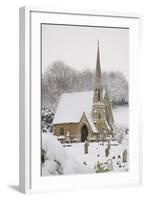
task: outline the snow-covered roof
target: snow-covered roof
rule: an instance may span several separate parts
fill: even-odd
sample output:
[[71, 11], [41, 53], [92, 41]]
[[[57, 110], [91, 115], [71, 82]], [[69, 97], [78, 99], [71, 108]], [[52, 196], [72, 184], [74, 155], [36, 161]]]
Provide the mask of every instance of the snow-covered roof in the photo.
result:
[[90, 126], [93, 132], [94, 133], [98, 133], [98, 131], [93, 122], [92, 115], [88, 113], [85, 112], [85, 114], [86, 116]]
[[57, 136], [58, 139], [65, 139], [65, 136], [64, 136], [60, 135], [62, 136]]
[[110, 130], [112, 129], [109, 127], [109, 123], [108, 125], [106, 118], [105, 120], [106, 125], [109, 131]]
[[80, 120], [84, 111], [85, 112], [88, 114], [91, 114], [92, 110], [93, 98], [94, 92], [92, 91], [87, 91], [89, 92], [84, 92], [68, 93], [64, 93], [60, 98], [56, 112], [53, 122], [53, 124], [71, 123], [78, 123]]

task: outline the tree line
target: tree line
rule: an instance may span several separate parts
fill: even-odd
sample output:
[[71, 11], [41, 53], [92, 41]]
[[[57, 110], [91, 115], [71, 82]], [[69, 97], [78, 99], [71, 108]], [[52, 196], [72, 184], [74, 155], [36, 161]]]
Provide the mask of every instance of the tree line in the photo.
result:
[[[78, 92], [89, 91], [94, 90], [95, 84], [95, 70], [90, 71], [92, 70], [87, 69], [80, 71], [74, 69], [63, 62], [61, 61], [56, 61], [50, 66], [48, 68], [42, 75], [42, 83], [41, 87], [42, 91], [42, 107], [50, 107], [55, 111], [58, 101], [61, 95], [62, 94], [66, 92]], [[118, 72], [102, 72], [102, 82], [108, 93], [109, 98], [113, 105], [129, 104], [128, 103], [128, 83], [122, 72], [116, 71]]]

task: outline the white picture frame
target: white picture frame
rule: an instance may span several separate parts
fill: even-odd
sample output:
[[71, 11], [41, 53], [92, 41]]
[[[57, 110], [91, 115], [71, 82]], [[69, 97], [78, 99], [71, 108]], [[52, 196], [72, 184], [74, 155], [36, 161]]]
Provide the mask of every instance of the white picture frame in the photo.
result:
[[[110, 187], [125, 186], [140, 185], [142, 180], [142, 132], [140, 124], [140, 102], [139, 93], [140, 89], [139, 84], [140, 57], [141, 31], [141, 26], [142, 16], [139, 14], [90, 11], [56, 11], [44, 8], [22, 7], [20, 10], [20, 55], [20, 133], [19, 147], [20, 155], [19, 159], [20, 171], [19, 177], [20, 181], [20, 191], [24, 193], [58, 191], [66, 191], [74, 189], [96, 189], [102, 187]], [[130, 132], [131, 130], [130, 139], [130, 171], [123, 173], [117, 173], [101, 174], [95, 175], [61, 176], [41, 177], [40, 174], [40, 91], [40, 72], [41, 74], [40, 65], [40, 23], [71, 24], [80, 25], [80, 24], [96, 26], [125, 27], [128, 27], [130, 32], [130, 47], [129, 51], [130, 59], [130, 82], [129, 80], [130, 90], [129, 96], [130, 102]]]

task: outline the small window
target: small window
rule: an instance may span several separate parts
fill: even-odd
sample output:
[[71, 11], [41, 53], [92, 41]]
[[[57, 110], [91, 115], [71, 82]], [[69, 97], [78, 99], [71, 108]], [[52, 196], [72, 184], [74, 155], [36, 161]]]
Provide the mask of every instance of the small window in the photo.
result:
[[101, 114], [99, 112], [98, 116], [99, 120], [101, 118]]
[[64, 135], [64, 128], [60, 128], [60, 135]]
[[100, 87], [98, 90], [98, 101], [100, 101]]

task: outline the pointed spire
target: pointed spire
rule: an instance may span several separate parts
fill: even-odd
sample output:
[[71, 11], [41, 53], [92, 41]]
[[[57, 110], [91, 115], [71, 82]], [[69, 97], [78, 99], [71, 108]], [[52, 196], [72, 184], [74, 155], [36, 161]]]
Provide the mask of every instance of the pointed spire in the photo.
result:
[[98, 41], [98, 49], [99, 47], [99, 39]]
[[99, 88], [101, 85], [101, 73], [100, 60], [100, 56], [99, 43], [99, 39], [98, 41], [97, 54], [96, 68], [96, 88]]

